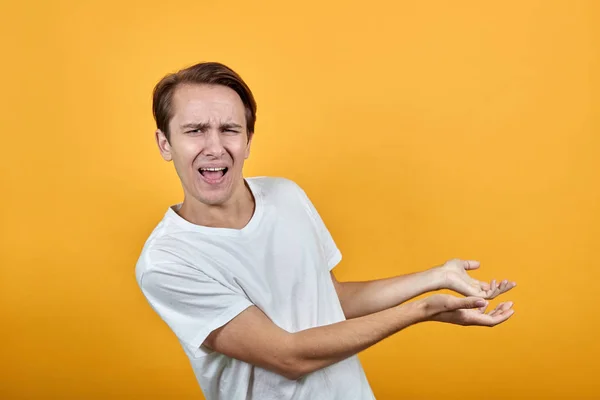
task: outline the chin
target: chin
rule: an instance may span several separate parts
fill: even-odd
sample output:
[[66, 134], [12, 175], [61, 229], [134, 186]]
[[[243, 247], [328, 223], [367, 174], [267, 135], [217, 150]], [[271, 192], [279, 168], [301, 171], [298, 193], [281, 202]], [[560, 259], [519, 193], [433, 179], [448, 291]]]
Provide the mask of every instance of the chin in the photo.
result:
[[223, 193], [210, 195], [207, 196], [205, 192], [204, 194], [199, 194], [194, 198], [200, 202], [206, 205], [211, 206], [220, 206], [224, 204], [231, 198], [230, 194]]

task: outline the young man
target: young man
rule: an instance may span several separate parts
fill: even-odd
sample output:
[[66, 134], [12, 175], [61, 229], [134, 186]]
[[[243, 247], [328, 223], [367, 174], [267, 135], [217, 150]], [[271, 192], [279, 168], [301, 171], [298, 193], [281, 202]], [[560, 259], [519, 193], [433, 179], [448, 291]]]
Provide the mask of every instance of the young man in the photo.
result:
[[[150, 305], [176, 335], [189, 359], [205, 397], [209, 400], [273, 399], [328, 400], [375, 399], [356, 354], [408, 326], [425, 321], [438, 321], [462, 325], [494, 326], [508, 319], [513, 313], [511, 302], [502, 303], [493, 311], [486, 313], [487, 300], [511, 289], [515, 284], [508, 281], [485, 283], [471, 278], [466, 271], [480, 267], [478, 262], [454, 259], [422, 272], [369, 282], [338, 282], [331, 271], [341, 261], [341, 254], [328, 230], [305, 192], [290, 179], [269, 177], [243, 178], [243, 166], [250, 153], [256, 117], [256, 104], [251, 91], [238, 74], [220, 63], [201, 63], [161, 79], [154, 91], [153, 110], [157, 125], [156, 139], [162, 158], [173, 163], [184, 190], [183, 202], [170, 207], [145, 244], [136, 267], [137, 282]], [[415, 296], [439, 289], [451, 289], [467, 297], [438, 294], [406, 303]]]

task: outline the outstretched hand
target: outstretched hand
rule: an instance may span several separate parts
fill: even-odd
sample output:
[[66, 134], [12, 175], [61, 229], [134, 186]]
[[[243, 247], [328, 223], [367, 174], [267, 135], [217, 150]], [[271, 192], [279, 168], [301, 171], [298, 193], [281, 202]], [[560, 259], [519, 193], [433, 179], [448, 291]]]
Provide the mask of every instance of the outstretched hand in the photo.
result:
[[480, 265], [479, 261], [467, 260], [453, 259], [448, 261], [443, 265], [437, 268], [442, 274], [443, 287], [457, 292], [466, 296], [474, 296], [489, 299], [493, 299], [499, 295], [507, 292], [516, 286], [516, 283], [506, 280], [499, 282], [493, 280], [489, 283], [477, 280], [469, 276], [467, 271], [478, 269]]
[[431, 320], [465, 326], [483, 326], [492, 327], [501, 323], [507, 320], [514, 314], [513, 303], [509, 301], [498, 304], [493, 310], [486, 313], [486, 305], [480, 308], [462, 309], [440, 313], [432, 317]]
[[491, 327], [499, 324], [510, 318], [514, 313], [512, 302], [505, 302], [501, 303], [491, 311], [486, 313], [488, 302], [482, 298], [474, 297], [461, 298], [445, 294], [436, 294], [421, 300], [427, 316], [425, 320], [449, 323], [464, 326], [484, 326]]

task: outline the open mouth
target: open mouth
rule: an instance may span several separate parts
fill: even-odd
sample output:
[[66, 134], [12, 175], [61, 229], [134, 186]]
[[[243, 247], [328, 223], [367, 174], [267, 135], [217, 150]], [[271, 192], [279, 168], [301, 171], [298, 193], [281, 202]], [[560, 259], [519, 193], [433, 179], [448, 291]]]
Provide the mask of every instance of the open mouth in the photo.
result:
[[225, 175], [228, 171], [228, 167], [216, 167], [212, 168], [199, 168], [198, 170], [204, 179], [210, 183], [216, 183], [220, 181]]

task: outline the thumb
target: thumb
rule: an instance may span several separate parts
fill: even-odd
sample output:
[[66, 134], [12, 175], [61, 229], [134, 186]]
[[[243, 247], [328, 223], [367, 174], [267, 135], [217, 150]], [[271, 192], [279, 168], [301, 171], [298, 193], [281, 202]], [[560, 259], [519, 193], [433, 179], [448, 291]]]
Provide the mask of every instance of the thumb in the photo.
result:
[[475, 260], [466, 260], [464, 261], [463, 262], [463, 266], [465, 270], [471, 270], [478, 269], [480, 266], [480, 262]]
[[448, 304], [449, 310], [468, 309], [481, 308], [487, 306], [488, 302], [484, 299], [480, 297], [470, 296], [471, 297], [460, 298], [456, 298]]

